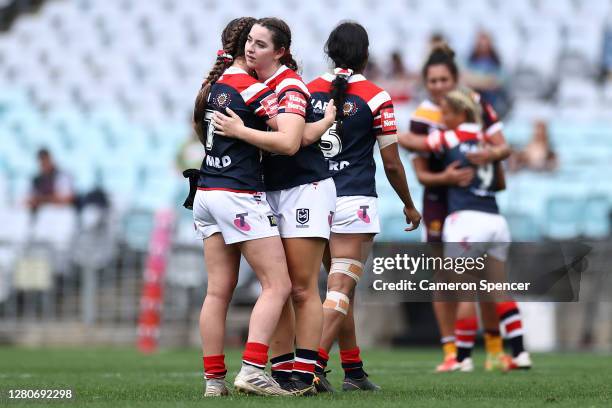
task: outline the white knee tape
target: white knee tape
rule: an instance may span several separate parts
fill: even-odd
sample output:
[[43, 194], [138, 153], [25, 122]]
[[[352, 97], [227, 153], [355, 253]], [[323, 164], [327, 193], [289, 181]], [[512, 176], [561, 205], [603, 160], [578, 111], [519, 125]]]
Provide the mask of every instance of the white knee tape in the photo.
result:
[[325, 300], [323, 304], [323, 308], [335, 310], [345, 315], [347, 315], [350, 303], [350, 299], [344, 294], [340, 292], [334, 291], [328, 291]]
[[363, 272], [363, 264], [360, 262], [352, 259], [344, 258], [334, 258], [333, 257], [329, 274], [339, 273], [344, 274], [354, 279], [356, 283], [358, 283]]

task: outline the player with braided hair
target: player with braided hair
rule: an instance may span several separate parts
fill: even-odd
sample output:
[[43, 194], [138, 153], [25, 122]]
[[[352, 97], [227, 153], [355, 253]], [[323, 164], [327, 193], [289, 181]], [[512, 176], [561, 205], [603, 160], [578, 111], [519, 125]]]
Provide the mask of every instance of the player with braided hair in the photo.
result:
[[[216, 133], [212, 121], [213, 114], [231, 107], [243, 121], [253, 128], [264, 129], [275, 121], [278, 108], [276, 95], [272, 90], [249, 75], [244, 55], [244, 47], [248, 34], [256, 20], [248, 17], [231, 20], [222, 33], [223, 49], [218, 52], [217, 60], [198, 93], [194, 111], [194, 123], [197, 133], [205, 147], [206, 155], [202, 164], [193, 203], [194, 220], [198, 237], [204, 240], [205, 263], [208, 275], [207, 291], [200, 315], [200, 328], [206, 384], [204, 396], [220, 396], [229, 394], [224, 380], [226, 373], [223, 348], [227, 312], [237, 281], [241, 254], [246, 258], [261, 283], [262, 291], [253, 309], [249, 325], [248, 340], [243, 354], [242, 367], [235, 380], [235, 388], [240, 391], [263, 395], [288, 395], [264, 369], [267, 363], [270, 341], [291, 288], [285, 255], [274, 216], [265, 198], [260, 148], [243, 141], [224, 137]], [[281, 153], [291, 148], [280, 139], [272, 148]]]
[[365, 78], [362, 73], [368, 61], [369, 38], [365, 28], [356, 22], [342, 22], [331, 32], [325, 46], [325, 50], [335, 67], [333, 74], [325, 73], [307, 85], [311, 93], [315, 116], [322, 115], [329, 100], [333, 99], [338, 106], [335, 124], [320, 140], [304, 140], [303, 144], [318, 142], [326, 158], [337, 188], [336, 210], [325, 264], [329, 273], [326, 299], [324, 303], [324, 324], [317, 365], [317, 388], [320, 393], [333, 390], [325, 375], [329, 352], [334, 342], [338, 338], [345, 377], [342, 387], [344, 391], [363, 390], [376, 390], [380, 388], [368, 380], [357, 345], [353, 312], [354, 290], [363, 272], [363, 266], [369, 254], [375, 234], [380, 233], [380, 228], [375, 180], [374, 144], [378, 142], [386, 176], [404, 204], [404, 213], [409, 232], [417, 228], [421, 218], [412, 201], [398, 150], [394, 110], [392, 101], [388, 93]]
[[[296, 72], [297, 66], [291, 54], [291, 30], [283, 20], [269, 17], [258, 20], [249, 33], [246, 45], [246, 60], [249, 68], [255, 71], [257, 78], [276, 92], [279, 104], [277, 123], [278, 129], [284, 139], [296, 142], [296, 150], [289, 155], [269, 154], [264, 156], [264, 177], [268, 200], [274, 213], [278, 218], [279, 228], [287, 259], [292, 286], [291, 302], [287, 302], [271, 347], [273, 374], [282, 387], [298, 394], [308, 395], [316, 392], [314, 385], [314, 371], [321, 335], [323, 320], [322, 304], [318, 291], [318, 276], [335, 209], [336, 189], [323, 154], [316, 145], [302, 146], [302, 138], [310, 138], [309, 127], [314, 121], [308, 88]], [[230, 116], [215, 115], [215, 122], [222, 133], [258, 145], [271, 136], [248, 126], [228, 112]], [[317, 139], [333, 124], [334, 112], [328, 124], [324, 122], [323, 130], [313, 133]]]

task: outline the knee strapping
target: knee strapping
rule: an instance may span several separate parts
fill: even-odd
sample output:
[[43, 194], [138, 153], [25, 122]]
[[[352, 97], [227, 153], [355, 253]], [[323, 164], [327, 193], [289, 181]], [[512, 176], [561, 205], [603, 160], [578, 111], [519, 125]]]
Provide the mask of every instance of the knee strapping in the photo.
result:
[[345, 315], [347, 315], [350, 303], [349, 297], [344, 294], [340, 292], [334, 291], [328, 291], [325, 300], [323, 304], [323, 308], [335, 310]]
[[346, 275], [350, 277], [358, 283], [362, 275], [363, 271], [363, 264], [360, 262], [352, 259], [344, 258], [333, 258], [332, 261], [330, 270], [329, 275], [336, 273], [340, 273]]

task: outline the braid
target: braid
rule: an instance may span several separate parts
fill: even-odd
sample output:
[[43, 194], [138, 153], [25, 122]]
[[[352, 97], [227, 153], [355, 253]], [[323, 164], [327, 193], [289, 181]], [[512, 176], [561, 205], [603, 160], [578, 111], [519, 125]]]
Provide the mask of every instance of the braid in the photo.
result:
[[[193, 118], [195, 131], [201, 141], [203, 141], [204, 123], [204, 117], [211, 88], [218, 80], [227, 68], [232, 65], [232, 59], [217, 58], [215, 64], [202, 84], [195, 101]], [[234, 58], [244, 56], [244, 46], [250, 29], [256, 20], [250, 17], [245, 17], [232, 20], [223, 31], [222, 38], [223, 50]]]

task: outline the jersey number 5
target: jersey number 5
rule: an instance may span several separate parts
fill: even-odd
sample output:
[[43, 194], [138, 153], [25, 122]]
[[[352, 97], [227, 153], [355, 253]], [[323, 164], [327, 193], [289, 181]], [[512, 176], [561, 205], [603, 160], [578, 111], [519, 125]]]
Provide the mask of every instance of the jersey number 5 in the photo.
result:
[[205, 149], [208, 151], [212, 150], [213, 145], [213, 141], [215, 130], [214, 126], [212, 124], [212, 120], [214, 112], [213, 110], [206, 110], [205, 113], [204, 120], [206, 124], [206, 128]]
[[332, 158], [338, 154], [342, 151], [342, 143], [340, 138], [337, 132], [337, 122], [333, 122], [335, 123], [325, 132], [321, 138], [319, 143], [319, 147], [323, 153], [324, 157], [328, 158]]

